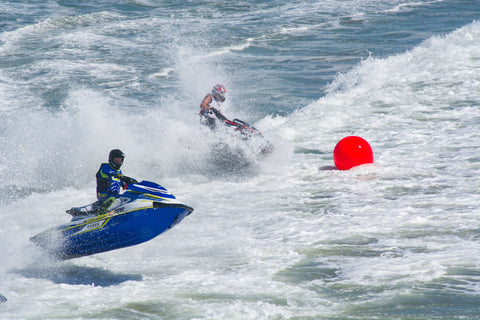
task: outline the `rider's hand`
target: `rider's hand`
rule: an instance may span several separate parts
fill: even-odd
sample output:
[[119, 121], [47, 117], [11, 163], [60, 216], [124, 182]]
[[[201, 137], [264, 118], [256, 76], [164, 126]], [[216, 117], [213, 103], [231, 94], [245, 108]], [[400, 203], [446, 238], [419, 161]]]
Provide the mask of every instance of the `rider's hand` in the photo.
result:
[[134, 184], [139, 182], [136, 180], [136, 179], [128, 177], [124, 177], [127, 179], [124, 181], [128, 184]]

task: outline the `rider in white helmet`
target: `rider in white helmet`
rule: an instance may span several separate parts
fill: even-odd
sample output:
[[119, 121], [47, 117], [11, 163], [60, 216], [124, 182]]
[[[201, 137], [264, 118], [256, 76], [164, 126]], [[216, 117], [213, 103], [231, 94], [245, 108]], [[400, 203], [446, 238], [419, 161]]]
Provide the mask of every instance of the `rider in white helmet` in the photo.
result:
[[216, 119], [223, 121], [227, 119], [221, 112], [221, 108], [222, 104], [225, 100], [225, 96], [226, 90], [224, 86], [220, 84], [218, 84], [213, 87], [211, 94], [206, 95], [201, 103], [200, 108], [201, 108], [200, 115], [201, 123], [213, 129], [216, 127]]

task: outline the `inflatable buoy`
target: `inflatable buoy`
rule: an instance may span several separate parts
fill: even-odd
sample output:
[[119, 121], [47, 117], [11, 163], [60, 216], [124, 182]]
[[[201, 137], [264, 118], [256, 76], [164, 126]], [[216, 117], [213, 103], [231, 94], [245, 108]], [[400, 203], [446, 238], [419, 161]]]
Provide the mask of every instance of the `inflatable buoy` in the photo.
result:
[[375, 162], [374, 161], [373, 152], [371, 147], [368, 142], [364, 139], [360, 137], [356, 136], [348, 136], [339, 141], [335, 147], [333, 153], [333, 159], [336, 167], [340, 170], [348, 170], [356, 166]]

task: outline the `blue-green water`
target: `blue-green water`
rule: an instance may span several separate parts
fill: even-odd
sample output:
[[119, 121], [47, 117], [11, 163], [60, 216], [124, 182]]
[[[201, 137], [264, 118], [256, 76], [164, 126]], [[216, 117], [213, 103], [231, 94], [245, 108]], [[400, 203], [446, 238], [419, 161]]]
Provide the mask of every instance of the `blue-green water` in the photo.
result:
[[[480, 112], [480, 2], [476, 1], [142, 1], [33, 1], [0, 3], [0, 293], [9, 300], [0, 304], [0, 319], [478, 319], [480, 300], [479, 234]], [[123, 171], [130, 176], [162, 183], [185, 203], [195, 208], [195, 212], [173, 229], [151, 241], [137, 246], [64, 262], [50, 261], [27, 239], [48, 227], [69, 221], [64, 210], [95, 200], [95, 172], [112, 148], [120, 148], [127, 154]], [[269, 158], [249, 161], [249, 166], [218, 167], [210, 151], [216, 136], [200, 128], [197, 115], [201, 99], [218, 82], [227, 87], [226, 115], [252, 122], [276, 147]], [[372, 146], [376, 164], [347, 171], [323, 171], [318, 168], [333, 165], [332, 152], [338, 140], [349, 135], [363, 136]]]

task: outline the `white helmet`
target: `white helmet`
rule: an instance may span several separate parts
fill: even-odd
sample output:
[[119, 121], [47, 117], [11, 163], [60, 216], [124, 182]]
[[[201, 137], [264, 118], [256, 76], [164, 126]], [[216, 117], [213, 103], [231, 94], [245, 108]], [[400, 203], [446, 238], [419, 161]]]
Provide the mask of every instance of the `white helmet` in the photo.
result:
[[226, 90], [224, 86], [220, 84], [218, 84], [214, 86], [212, 90], [212, 96], [216, 101], [223, 102], [225, 101], [225, 96]]

